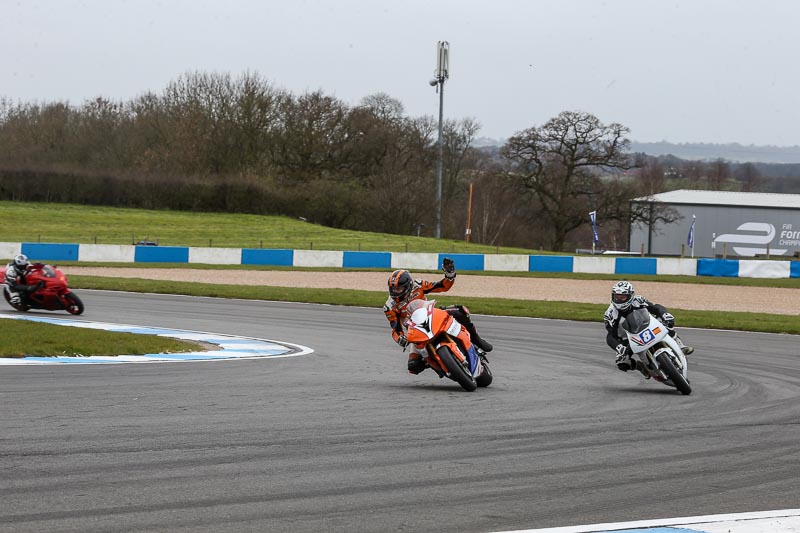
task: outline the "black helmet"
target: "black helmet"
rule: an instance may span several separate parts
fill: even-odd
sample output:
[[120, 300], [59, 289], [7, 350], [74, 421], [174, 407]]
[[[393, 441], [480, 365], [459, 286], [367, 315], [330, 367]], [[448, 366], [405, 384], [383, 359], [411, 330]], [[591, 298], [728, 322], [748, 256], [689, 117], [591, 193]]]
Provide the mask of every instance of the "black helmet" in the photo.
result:
[[399, 301], [406, 297], [411, 290], [413, 285], [413, 280], [408, 270], [398, 269], [391, 274], [388, 283], [388, 288], [390, 296], [396, 301]]

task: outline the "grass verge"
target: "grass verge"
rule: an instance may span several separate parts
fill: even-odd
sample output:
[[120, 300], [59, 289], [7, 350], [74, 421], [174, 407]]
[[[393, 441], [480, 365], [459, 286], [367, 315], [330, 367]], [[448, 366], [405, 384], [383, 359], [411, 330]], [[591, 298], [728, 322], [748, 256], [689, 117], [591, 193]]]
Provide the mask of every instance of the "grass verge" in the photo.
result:
[[222, 213], [191, 212], [120, 208], [71, 204], [0, 201], [0, 209], [7, 220], [24, 220], [25, 224], [5, 225], [3, 240], [7, 242], [37, 242], [129, 245], [144, 240], [155, 242], [162, 246], [299, 249], [410, 252], [475, 253], [532, 253], [532, 251], [518, 248], [505, 248], [445, 239], [335, 229], [288, 217]]
[[0, 350], [0, 357], [49, 356], [68, 356], [72, 357], [89, 356], [137, 355], [156, 353], [178, 353], [198, 350], [198, 345], [189, 342], [150, 335], [122, 333], [47, 324], [23, 320], [13, 320], [1, 319], [3, 344]]

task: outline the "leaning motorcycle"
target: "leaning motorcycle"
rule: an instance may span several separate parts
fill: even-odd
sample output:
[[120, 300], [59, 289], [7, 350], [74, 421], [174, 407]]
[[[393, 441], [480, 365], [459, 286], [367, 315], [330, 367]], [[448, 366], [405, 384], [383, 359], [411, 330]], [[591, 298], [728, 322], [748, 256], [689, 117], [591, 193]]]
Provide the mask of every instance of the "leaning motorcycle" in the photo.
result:
[[634, 355], [642, 362], [647, 373], [655, 380], [675, 388], [684, 395], [691, 395], [692, 389], [687, 378], [688, 368], [686, 359], [678, 343], [670, 336], [667, 327], [650, 314], [647, 309], [642, 308], [634, 311], [621, 321], [621, 326], [628, 338], [630, 347]]
[[405, 324], [407, 339], [419, 349], [424, 349], [423, 359], [441, 378], [445, 376], [460, 384], [462, 388], [469, 392], [475, 391], [477, 387], [486, 387], [491, 384], [493, 376], [485, 358], [480, 356], [472, 343], [468, 332], [447, 311], [437, 308], [434, 301], [417, 300], [410, 305], [411, 314]]
[[30, 309], [57, 310], [65, 310], [72, 315], [81, 315], [84, 310], [84, 305], [80, 298], [68, 288], [67, 276], [57, 268], [50, 265], [39, 263], [29, 265], [25, 275], [25, 284], [34, 287], [32, 291], [20, 293], [21, 299], [19, 303], [15, 304], [11, 302], [11, 297], [7, 286], [3, 284], [3, 293], [7, 302], [16, 309], [24, 312]]

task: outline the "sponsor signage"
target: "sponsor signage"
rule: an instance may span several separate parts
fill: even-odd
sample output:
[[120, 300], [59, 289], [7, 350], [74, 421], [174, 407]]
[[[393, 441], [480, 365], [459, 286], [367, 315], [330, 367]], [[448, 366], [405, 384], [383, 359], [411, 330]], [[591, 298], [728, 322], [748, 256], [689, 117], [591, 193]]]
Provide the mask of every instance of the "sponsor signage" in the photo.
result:
[[750, 257], [767, 253], [778, 256], [787, 254], [791, 248], [800, 248], [800, 229], [794, 229], [792, 224], [782, 224], [779, 232], [773, 224], [762, 222], [746, 222], [737, 227], [736, 233], [726, 233], [715, 237], [712, 246], [716, 249], [716, 243], [730, 243], [731, 251], [739, 256]]

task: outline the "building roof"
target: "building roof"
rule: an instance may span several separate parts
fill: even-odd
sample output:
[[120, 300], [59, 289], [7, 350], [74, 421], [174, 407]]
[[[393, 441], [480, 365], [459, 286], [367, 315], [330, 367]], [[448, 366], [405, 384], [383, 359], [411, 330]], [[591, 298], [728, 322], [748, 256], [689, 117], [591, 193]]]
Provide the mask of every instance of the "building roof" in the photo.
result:
[[639, 203], [652, 202], [672, 204], [734, 206], [800, 209], [800, 194], [789, 194], [746, 192], [695, 190], [680, 189], [654, 195], [650, 197], [641, 197], [631, 200]]

